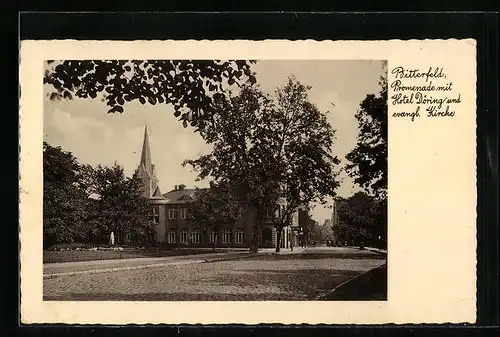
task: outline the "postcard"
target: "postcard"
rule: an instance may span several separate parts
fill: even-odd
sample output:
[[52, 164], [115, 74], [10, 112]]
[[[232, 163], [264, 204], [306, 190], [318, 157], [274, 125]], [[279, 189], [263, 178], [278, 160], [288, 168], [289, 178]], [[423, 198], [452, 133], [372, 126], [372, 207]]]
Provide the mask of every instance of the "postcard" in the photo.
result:
[[476, 45], [474, 39], [447, 40], [329, 41], [244, 41], [119, 41], [21, 40], [20, 57], [20, 299], [21, 323], [115, 324], [346, 324], [473, 323], [476, 319]]

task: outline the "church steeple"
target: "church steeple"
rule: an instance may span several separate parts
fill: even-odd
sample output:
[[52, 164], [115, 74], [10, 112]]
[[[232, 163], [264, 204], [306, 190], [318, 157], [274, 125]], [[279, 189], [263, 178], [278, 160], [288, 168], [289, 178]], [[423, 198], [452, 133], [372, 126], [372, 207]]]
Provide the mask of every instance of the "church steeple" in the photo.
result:
[[152, 163], [150, 146], [149, 141], [147, 125], [145, 127], [143, 144], [142, 148], [140, 165], [141, 163], [144, 167], [147, 173], [152, 177], [153, 175]]
[[148, 133], [147, 124], [145, 127], [144, 136], [141, 155], [141, 159], [138, 167], [136, 171], [138, 175], [141, 179], [143, 183], [144, 196], [148, 198], [155, 197], [161, 197], [161, 191], [160, 191], [154, 165], [152, 163], [152, 159]]

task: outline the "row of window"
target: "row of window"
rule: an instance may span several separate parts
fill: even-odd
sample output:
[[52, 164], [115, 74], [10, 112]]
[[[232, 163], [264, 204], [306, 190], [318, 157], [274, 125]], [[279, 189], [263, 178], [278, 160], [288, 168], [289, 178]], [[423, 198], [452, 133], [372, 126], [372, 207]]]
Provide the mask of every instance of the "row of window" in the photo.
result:
[[[177, 209], [173, 208], [170, 208], [168, 212], [168, 218], [171, 219], [176, 219], [177, 213]], [[179, 218], [182, 219], [187, 219], [187, 211], [189, 211], [185, 208], [180, 208], [179, 211]]]
[[[152, 222], [156, 225], [160, 224], [159, 223], [160, 218], [159, 211], [159, 207], [155, 205], [152, 209], [152, 213], [150, 217]], [[180, 208], [179, 211], [179, 218], [182, 219], [187, 219], [187, 215], [188, 209], [184, 208]], [[177, 214], [177, 209], [171, 208], [168, 213], [168, 217], [170, 220], [175, 219]]]
[[[200, 234], [199, 230], [193, 230], [189, 231], [185, 229], [180, 232], [180, 243], [200, 243]], [[221, 235], [222, 239], [222, 243], [231, 243], [233, 234], [230, 230], [224, 230]], [[238, 230], [234, 232], [234, 243], [244, 243], [244, 230]], [[168, 243], [176, 243], [176, 229], [170, 229], [168, 235]], [[217, 236], [214, 232], [210, 232], [209, 237], [209, 242], [213, 243], [217, 240]]]
[[[177, 218], [177, 213], [179, 213], [179, 219], [187, 219], [187, 217], [188, 209], [184, 208], [181, 208], [177, 210], [176, 208], [169, 208], [168, 213], [168, 219], [172, 220]], [[159, 208], [160, 207], [156, 206], [152, 208], [152, 220], [154, 224], [159, 224]], [[279, 207], [276, 211], [276, 212], [275, 216], [280, 217], [283, 215], [285, 206], [283, 205], [279, 205]], [[271, 212], [267, 212], [266, 217], [271, 218], [272, 214], [269, 213]]]

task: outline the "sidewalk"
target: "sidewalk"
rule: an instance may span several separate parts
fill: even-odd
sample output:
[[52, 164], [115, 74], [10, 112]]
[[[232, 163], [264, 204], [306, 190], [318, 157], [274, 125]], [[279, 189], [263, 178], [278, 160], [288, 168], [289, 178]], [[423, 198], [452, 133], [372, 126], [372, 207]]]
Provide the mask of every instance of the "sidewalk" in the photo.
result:
[[296, 254], [301, 253], [307, 250], [309, 248], [305, 247], [294, 247], [292, 252], [290, 248], [281, 248], [279, 253], [276, 252], [276, 248], [260, 248], [258, 252], [258, 254], [272, 255], [279, 255]]
[[212, 253], [192, 255], [172, 256], [157, 258], [139, 258], [115, 260], [98, 260], [75, 262], [52, 263], [43, 265], [43, 278], [50, 278], [58, 276], [67, 276], [86, 273], [96, 273], [123, 270], [140, 269], [152, 267], [156, 267], [170, 265], [180, 265], [196, 263], [213, 262], [243, 258], [249, 255], [249, 252], [241, 252], [219, 253]]
[[387, 254], [387, 250], [375, 248], [369, 247], [365, 247], [365, 250], [367, 250], [383, 254]]
[[[70, 276], [80, 274], [90, 274], [126, 270], [140, 269], [172, 265], [184, 265], [196, 263], [208, 263], [238, 259], [240, 259], [252, 256], [247, 249], [243, 251], [241, 249], [223, 253], [212, 253], [192, 255], [171, 256], [165, 257], [124, 259], [102, 260], [83, 261], [77, 262], [49, 263], [43, 265], [43, 278], [51, 278], [61, 276]], [[261, 248], [257, 254], [268, 255], [278, 255], [297, 254], [306, 250], [308, 248], [296, 247], [292, 251], [288, 248], [281, 249], [279, 253], [275, 253], [275, 248]]]

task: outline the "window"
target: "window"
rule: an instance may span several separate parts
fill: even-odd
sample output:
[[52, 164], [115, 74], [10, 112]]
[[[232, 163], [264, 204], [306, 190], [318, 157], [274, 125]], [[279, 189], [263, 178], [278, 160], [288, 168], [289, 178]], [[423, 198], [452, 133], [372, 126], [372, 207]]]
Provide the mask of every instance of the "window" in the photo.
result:
[[187, 229], [185, 229], [181, 231], [180, 242], [183, 243], [188, 243], [189, 239], [189, 233]]
[[152, 214], [151, 219], [154, 224], [157, 225], [159, 224], [160, 215], [159, 214], [159, 206], [153, 206], [152, 210]]
[[224, 230], [223, 235], [223, 243], [230, 243], [231, 241], [231, 231], [227, 230]]
[[168, 243], [176, 243], [176, 230], [174, 229], [170, 229], [168, 235]]
[[181, 208], [180, 211], [180, 219], [186, 219], [187, 217], [187, 209], [183, 208]]
[[235, 243], [243, 243], [244, 241], [244, 231], [240, 229], [238, 229], [235, 233]]
[[196, 229], [191, 232], [191, 243], [200, 243], [200, 234], [199, 230]]
[[174, 208], [169, 208], [169, 219], [176, 219], [176, 209]]
[[210, 231], [209, 238], [209, 242], [212, 243], [216, 242], [217, 241], [217, 237], [216, 233], [212, 231], [211, 233]]

